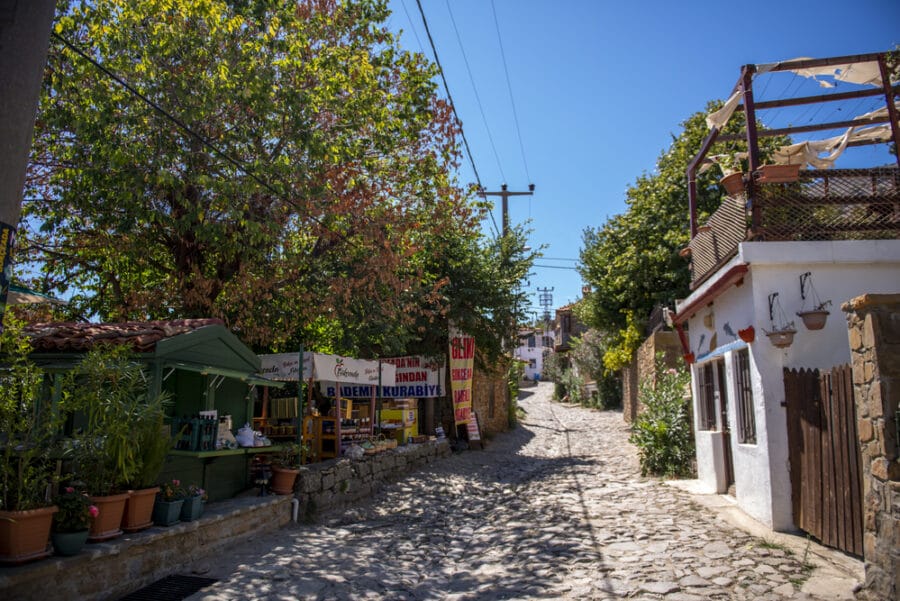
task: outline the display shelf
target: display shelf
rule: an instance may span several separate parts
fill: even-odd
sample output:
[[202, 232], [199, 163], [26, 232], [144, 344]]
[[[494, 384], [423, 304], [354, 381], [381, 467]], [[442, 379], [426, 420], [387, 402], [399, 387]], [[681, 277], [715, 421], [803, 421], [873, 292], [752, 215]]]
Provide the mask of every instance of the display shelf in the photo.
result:
[[169, 455], [187, 457], [192, 457], [202, 459], [230, 456], [236, 456], [261, 453], [274, 452], [278, 452], [283, 449], [284, 445], [271, 445], [262, 447], [242, 447], [235, 449], [222, 449], [207, 451], [190, 451], [173, 449], [169, 451]]

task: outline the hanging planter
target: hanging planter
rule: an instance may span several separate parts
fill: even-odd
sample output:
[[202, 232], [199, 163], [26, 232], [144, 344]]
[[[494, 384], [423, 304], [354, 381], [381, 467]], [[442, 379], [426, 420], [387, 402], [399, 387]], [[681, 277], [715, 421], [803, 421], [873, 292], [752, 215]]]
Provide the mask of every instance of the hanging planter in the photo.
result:
[[[794, 326], [794, 322], [787, 322], [783, 311], [778, 300], [779, 292], [769, 294], [768, 301], [770, 321], [772, 324], [772, 331], [763, 330], [770, 341], [777, 348], [786, 348], [791, 346], [796, 330]], [[776, 325], [775, 318], [776, 311], [780, 317], [779, 324]]]
[[799, 177], [799, 171], [801, 166], [798, 164], [793, 165], [762, 165], [755, 174], [757, 183], [785, 183], [797, 181]]
[[791, 323], [787, 329], [771, 331], [766, 331], [764, 330], [771, 343], [777, 348], [787, 348], [791, 346], [796, 332]]
[[830, 312], [821, 308], [819, 309], [796, 313], [803, 321], [805, 327], [809, 330], [821, 330], [824, 326]]
[[751, 325], [746, 328], [738, 330], [738, 335], [742, 341], [748, 344], [752, 343], [755, 339], [755, 328]]
[[735, 172], [724, 176], [718, 182], [724, 187], [728, 195], [733, 196], [743, 193], [745, 191], [745, 187], [743, 179], [743, 173], [739, 172]]
[[[832, 304], [830, 300], [822, 302], [817, 293], [811, 281], [811, 272], [806, 272], [800, 276], [800, 282], [801, 298], [802, 302], [801, 309], [797, 314], [803, 321], [805, 327], [809, 330], [821, 330], [825, 325], [828, 316], [831, 313], [824, 308]], [[805, 306], [807, 298], [807, 292], [809, 293], [814, 308], [810, 310], [802, 310]]]

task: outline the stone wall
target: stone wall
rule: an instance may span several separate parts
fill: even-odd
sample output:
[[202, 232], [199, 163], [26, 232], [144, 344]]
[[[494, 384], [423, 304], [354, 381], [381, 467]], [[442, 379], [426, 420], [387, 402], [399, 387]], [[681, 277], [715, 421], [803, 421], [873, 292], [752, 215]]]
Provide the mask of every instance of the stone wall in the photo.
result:
[[476, 368], [473, 381], [473, 408], [478, 414], [483, 434], [491, 434], [506, 431], [509, 425], [508, 412], [509, 397], [506, 366], [502, 366], [492, 372]]
[[655, 358], [657, 353], [663, 353], [665, 365], [672, 367], [680, 366], [682, 352], [680, 342], [676, 333], [671, 331], [657, 331], [647, 338], [637, 351], [633, 362], [623, 373], [623, 416], [626, 422], [632, 422], [641, 409], [638, 397], [641, 383], [648, 378], [652, 383], [655, 379]]
[[0, 598], [19, 601], [46, 601], [50, 599], [77, 599], [81, 601], [116, 599], [184, 569], [186, 563], [225, 553], [246, 538], [280, 528], [290, 521], [292, 508], [290, 496], [241, 498], [208, 505], [200, 520], [180, 523], [166, 528], [154, 527], [139, 533], [127, 534], [107, 542], [86, 545], [81, 553], [73, 557], [52, 557], [38, 562], [0, 570]]
[[300, 519], [313, 519], [318, 514], [341, 508], [374, 494], [384, 482], [396, 479], [406, 473], [451, 454], [451, 450], [447, 439], [402, 446], [357, 460], [337, 459], [302, 467], [294, 488], [296, 497], [300, 500]]
[[864, 535], [864, 554], [866, 577], [865, 595], [872, 599], [900, 599], [900, 462], [898, 458], [898, 405], [900, 401], [900, 294], [888, 295], [863, 295], [852, 300], [841, 307], [847, 314], [852, 361], [853, 380], [863, 473]]

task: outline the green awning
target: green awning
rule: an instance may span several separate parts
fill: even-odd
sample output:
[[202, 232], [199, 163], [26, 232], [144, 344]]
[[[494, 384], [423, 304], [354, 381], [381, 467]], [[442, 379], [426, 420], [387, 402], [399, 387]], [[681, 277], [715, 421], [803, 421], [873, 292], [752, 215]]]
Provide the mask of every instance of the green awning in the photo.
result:
[[280, 388], [284, 387], [286, 383], [267, 379], [256, 374], [230, 369], [212, 366], [208, 366], [190, 363], [176, 362], [167, 362], [164, 366], [188, 371], [192, 371], [204, 375], [217, 375], [239, 380], [252, 385], [259, 385]]
[[13, 305], [47, 303], [62, 305], [68, 304], [67, 302], [26, 288], [10, 284], [9, 289], [7, 303], [12, 306]]

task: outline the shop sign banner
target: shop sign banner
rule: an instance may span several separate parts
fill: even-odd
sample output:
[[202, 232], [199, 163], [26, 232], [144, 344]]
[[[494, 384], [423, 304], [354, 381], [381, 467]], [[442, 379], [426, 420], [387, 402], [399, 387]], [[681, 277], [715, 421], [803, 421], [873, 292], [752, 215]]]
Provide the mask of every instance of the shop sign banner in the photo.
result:
[[[376, 396], [380, 398], [405, 398], [409, 397], [422, 398], [444, 397], [446, 393], [445, 384], [445, 360], [444, 356], [433, 358], [418, 356], [408, 356], [382, 359], [383, 366], [392, 365], [395, 370], [395, 382], [393, 386], [383, 381], [381, 388], [377, 390]], [[340, 396], [346, 398], [372, 398], [372, 386], [360, 386], [340, 385]], [[320, 388], [323, 395], [330, 397], [336, 396], [336, 389], [333, 383], [322, 383]]]
[[471, 418], [472, 410], [472, 391], [475, 345], [474, 337], [464, 333], [451, 325], [449, 332], [450, 368], [450, 382], [455, 424], [468, 424]]
[[381, 364], [376, 360], [368, 360], [356, 359], [334, 355], [317, 354], [313, 355], [314, 378], [320, 381], [331, 382], [337, 382], [343, 384], [358, 384], [370, 386], [377, 385], [379, 381], [379, 365], [381, 369], [381, 382], [385, 385], [395, 385], [395, 367], [390, 364]]
[[[290, 381], [295, 382], [300, 379], [300, 353], [282, 353], [276, 354], [258, 355], [261, 363], [260, 374], [265, 378], [278, 381]], [[302, 379], [306, 380], [312, 377], [312, 352], [303, 352], [303, 363]]]

